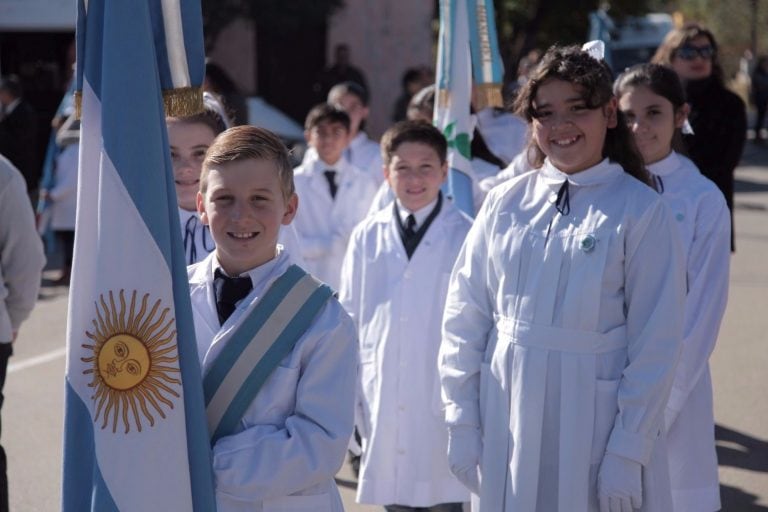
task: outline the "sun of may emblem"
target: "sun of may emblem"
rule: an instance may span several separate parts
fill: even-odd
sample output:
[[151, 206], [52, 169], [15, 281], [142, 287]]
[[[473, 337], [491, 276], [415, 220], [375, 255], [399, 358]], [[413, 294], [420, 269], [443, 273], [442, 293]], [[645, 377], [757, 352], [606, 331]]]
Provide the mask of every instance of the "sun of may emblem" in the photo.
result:
[[134, 424], [138, 432], [142, 431], [142, 416], [152, 427], [155, 423], [154, 413], [165, 419], [164, 408], [173, 409], [172, 399], [181, 396], [174, 388], [180, 386], [181, 381], [173, 376], [179, 374], [178, 357], [175, 341], [174, 318], [167, 319], [170, 308], [161, 309], [161, 301], [157, 300], [149, 309], [149, 294], [145, 294], [138, 305], [136, 290], [132, 293], [130, 304], [126, 305], [124, 290], [120, 290], [118, 307], [111, 290], [107, 302], [103, 294], [95, 304], [97, 317], [93, 321], [93, 331], [84, 333], [95, 343], [81, 345], [92, 352], [92, 356], [80, 358], [82, 362], [92, 365], [82, 373], [94, 376], [88, 386], [95, 389], [92, 399], [96, 405], [94, 423], [102, 418], [102, 429], [112, 422], [112, 431], [116, 432], [120, 418], [127, 434]]

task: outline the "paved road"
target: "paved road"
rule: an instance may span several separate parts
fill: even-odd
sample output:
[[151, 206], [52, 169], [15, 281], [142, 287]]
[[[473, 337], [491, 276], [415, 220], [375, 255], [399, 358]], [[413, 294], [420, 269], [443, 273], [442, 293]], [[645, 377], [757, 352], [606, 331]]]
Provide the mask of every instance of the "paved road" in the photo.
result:
[[[768, 183], [768, 149], [749, 145], [737, 174], [736, 218], [737, 252], [733, 257], [729, 303], [720, 339], [712, 360], [719, 454], [724, 510], [739, 512], [768, 512], [768, 351]], [[22, 329], [9, 370], [3, 414], [3, 443], [9, 454], [11, 510], [20, 512], [55, 511], [60, 508], [61, 436], [63, 412], [64, 336], [66, 317], [67, 288], [47, 286], [32, 317]], [[382, 510], [354, 504], [354, 480], [346, 465], [339, 474], [338, 479], [347, 510], [357, 512]]]

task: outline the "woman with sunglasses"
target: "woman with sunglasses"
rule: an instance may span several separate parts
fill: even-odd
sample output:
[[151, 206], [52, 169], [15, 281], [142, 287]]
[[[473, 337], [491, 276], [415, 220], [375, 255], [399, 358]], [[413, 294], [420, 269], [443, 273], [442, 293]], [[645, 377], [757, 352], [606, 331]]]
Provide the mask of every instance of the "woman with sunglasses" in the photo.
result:
[[[689, 23], [668, 33], [664, 41], [653, 57], [652, 62], [671, 67], [679, 76], [685, 87], [690, 110], [689, 118], [694, 134], [684, 136], [689, 155], [701, 172], [718, 186], [724, 195], [731, 214], [731, 223], [733, 229], [733, 216], [734, 172], [739, 162], [746, 137], [747, 122], [745, 106], [742, 100], [725, 86], [723, 72], [718, 59], [718, 48], [713, 33], [699, 24]], [[732, 228], [731, 233], [731, 250], [734, 251], [734, 232]]]

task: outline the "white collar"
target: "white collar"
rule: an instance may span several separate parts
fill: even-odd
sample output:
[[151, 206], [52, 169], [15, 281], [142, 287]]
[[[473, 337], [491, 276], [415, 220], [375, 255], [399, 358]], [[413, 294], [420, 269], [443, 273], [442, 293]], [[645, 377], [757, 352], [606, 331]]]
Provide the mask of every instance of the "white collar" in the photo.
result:
[[351, 139], [350, 144], [349, 142], [349, 147], [358, 147], [366, 143], [369, 139], [366, 133], [360, 130], [355, 137]]
[[238, 276], [229, 276], [219, 263], [217, 254], [214, 254], [211, 263], [211, 282], [213, 282], [213, 276], [216, 270], [221, 269], [222, 274], [232, 277], [242, 277], [246, 275], [250, 278], [254, 289], [257, 289], [272, 278], [275, 270], [281, 267], [280, 263], [287, 257], [287, 254], [279, 244], [276, 248], [276, 257], [263, 264], [242, 273]]
[[327, 170], [332, 170], [336, 172], [337, 176], [336, 183], [339, 184], [339, 178], [344, 175], [347, 168], [347, 163], [343, 155], [336, 163], [332, 165], [324, 162], [318, 155], [312, 164], [312, 170], [314, 174], [320, 174]]
[[198, 212], [196, 210], [192, 211], [184, 209], [185, 208], [178, 207], [179, 212], [179, 216], [182, 223], [184, 223], [190, 218], [194, 216], [195, 217], [199, 218]]
[[418, 229], [425, 222], [426, 218], [430, 215], [437, 203], [439, 197], [437, 197], [427, 205], [414, 212], [410, 211], [403, 206], [399, 199], [395, 199], [396, 201], [401, 222], [405, 225], [408, 216], [412, 214], [414, 216], [416, 223], [413, 229]]
[[618, 164], [611, 162], [607, 157], [594, 166], [578, 172], [570, 174], [564, 172], [556, 168], [547, 158], [539, 171], [545, 183], [550, 186], [556, 188], [562, 185], [563, 181], [567, 180], [570, 184], [578, 186], [586, 186], [604, 183], [609, 181], [620, 175], [624, 172], [623, 168]]
[[670, 154], [661, 160], [647, 166], [648, 171], [657, 176], [665, 177], [671, 174], [681, 166], [681, 159], [675, 151], [671, 151]]

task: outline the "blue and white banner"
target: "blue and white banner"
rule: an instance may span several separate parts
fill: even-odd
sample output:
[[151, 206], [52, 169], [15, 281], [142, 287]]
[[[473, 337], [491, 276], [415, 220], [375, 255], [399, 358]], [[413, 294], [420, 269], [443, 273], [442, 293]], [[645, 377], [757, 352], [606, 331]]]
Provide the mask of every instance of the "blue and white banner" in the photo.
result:
[[77, 89], [81, 120], [80, 159], [75, 254], [70, 293], [67, 350], [63, 493], [63, 511], [215, 511], [212, 468], [198, 360], [164, 116], [190, 114], [202, 107], [201, 85], [204, 69], [201, 11], [198, 1], [174, 0], [79, 0], [77, 34], [78, 62]]
[[472, 78], [470, 59], [469, 30], [467, 20], [466, 0], [440, 0], [440, 28], [438, 46], [436, 83], [438, 88], [435, 100], [434, 125], [443, 132], [448, 142], [448, 160], [449, 170], [447, 183], [445, 187], [446, 195], [460, 209], [472, 217], [475, 213], [473, 194], [473, 175], [470, 150], [472, 133], [470, 117], [471, 84]]
[[493, 4], [493, 0], [466, 0], [470, 40], [471, 57], [475, 89], [474, 94], [475, 107], [479, 110], [486, 107], [502, 107], [501, 89], [504, 70], [499, 50]]

